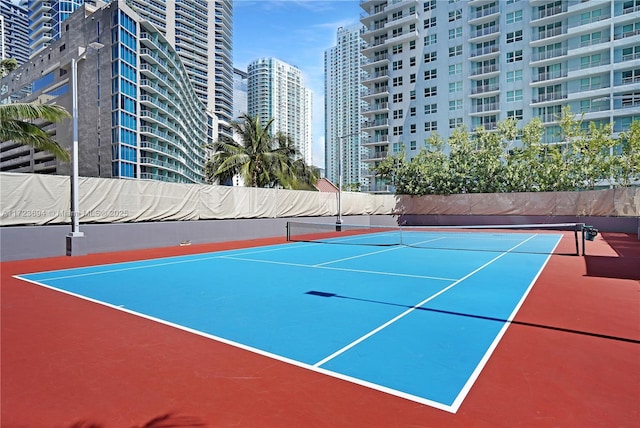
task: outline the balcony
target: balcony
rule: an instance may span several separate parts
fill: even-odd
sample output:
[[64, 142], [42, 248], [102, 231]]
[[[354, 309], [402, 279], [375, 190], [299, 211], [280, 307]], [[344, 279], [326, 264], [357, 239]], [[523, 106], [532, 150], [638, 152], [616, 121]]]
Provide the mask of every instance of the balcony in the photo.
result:
[[498, 103], [490, 103], [486, 104], [482, 104], [474, 105], [472, 108], [471, 113], [481, 113], [498, 112], [500, 109], [500, 104]]
[[532, 104], [536, 104], [541, 103], [555, 101], [566, 100], [567, 98], [567, 93], [548, 93], [550, 94], [546, 94], [540, 95], [532, 100]]
[[488, 85], [483, 85], [475, 86], [473, 87], [471, 92], [473, 95], [482, 94], [486, 94], [492, 92], [499, 91], [500, 89], [498, 84], [492, 84]]

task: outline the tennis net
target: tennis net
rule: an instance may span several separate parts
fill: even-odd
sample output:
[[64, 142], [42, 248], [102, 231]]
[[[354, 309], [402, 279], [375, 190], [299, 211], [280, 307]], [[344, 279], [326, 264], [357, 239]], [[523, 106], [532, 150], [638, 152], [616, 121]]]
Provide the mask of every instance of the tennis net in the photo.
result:
[[[405, 246], [419, 248], [479, 251], [509, 252], [580, 255], [580, 239], [584, 255], [585, 230], [589, 227], [581, 223], [502, 225], [442, 226], [383, 226], [303, 222], [289, 221], [287, 225], [287, 240], [293, 242], [312, 242], [332, 244], [382, 246]], [[560, 243], [558, 245], [558, 235], [562, 235]], [[556, 237], [549, 237], [550, 233]]]

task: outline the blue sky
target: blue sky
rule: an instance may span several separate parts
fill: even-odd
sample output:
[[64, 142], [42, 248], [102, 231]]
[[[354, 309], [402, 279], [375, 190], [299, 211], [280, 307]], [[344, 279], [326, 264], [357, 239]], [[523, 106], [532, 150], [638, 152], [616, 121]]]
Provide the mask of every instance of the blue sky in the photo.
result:
[[234, 38], [233, 43], [234, 67], [245, 70], [251, 61], [264, 57], [274, 57], [299, 68], [303, 73], [305, 84], [313, 93], [313, 165], [324, 167], [324, 51], [336, 44], [336, 32], [339, 27], [351, 27], [359, 24], [360, 9], [358, 0], [299, 0], [255, 1], [235, 0], [234, 5]]

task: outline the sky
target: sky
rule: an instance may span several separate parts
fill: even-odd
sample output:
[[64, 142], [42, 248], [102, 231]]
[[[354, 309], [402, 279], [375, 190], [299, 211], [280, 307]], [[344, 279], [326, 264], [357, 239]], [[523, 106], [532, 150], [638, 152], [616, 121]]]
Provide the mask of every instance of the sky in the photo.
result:
[[359, 5], [359, 0], [296, 0], [260, 1], [234, 0], [233, 45], [234, 67], [246, 71], [248, 64], [257, 59], [265, 57], [273, 57], [297, 67], [302, 71], [305, 86], [313, 92], [313, 121], [312, 126], [313, 142], [312, 151], [313, 165], [324, 168], [324, 51], [336, 45], [336, 32], [339, 27], [351, 27], [359, 25], [359, 15], [363, 12]]

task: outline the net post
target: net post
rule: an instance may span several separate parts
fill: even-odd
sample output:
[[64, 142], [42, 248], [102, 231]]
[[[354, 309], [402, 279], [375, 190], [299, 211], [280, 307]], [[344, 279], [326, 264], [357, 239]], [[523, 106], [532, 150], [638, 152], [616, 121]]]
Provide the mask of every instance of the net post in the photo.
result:
[[576, 250], [576, 255], [579, 256], [580, 254], [579, 244], [578, 233], [578, 229], [580, 226], [579, 224], [575, 224], [574, 227], [574, 234]]
[[288, 220], [286, 223], [286, 241], [289, 242], [290, 242], [290, 223]]
[[586, 249], [585, 240], [585, 223], [581, 224], [582, 240], [582, 255], [585, 256], [586, 254], [586, 252], [585, 247]]

